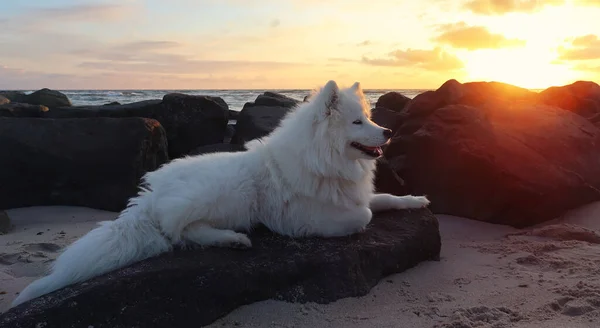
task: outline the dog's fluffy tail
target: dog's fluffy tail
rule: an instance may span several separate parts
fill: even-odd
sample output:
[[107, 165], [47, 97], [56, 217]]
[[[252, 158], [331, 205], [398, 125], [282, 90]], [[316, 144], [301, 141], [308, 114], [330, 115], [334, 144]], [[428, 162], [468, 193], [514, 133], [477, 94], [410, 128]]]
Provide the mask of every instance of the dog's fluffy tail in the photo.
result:
[[122, 212], [117, 220], [101, 222], [99, 226], [72, 244], [56, 259], [48, 276], [38, 279], [25, 288], [11, 305], [14, 306], [72, 284], [77, 283], [167, 251], [171, 249], [171, 243], [165, 238], [144, 213], [147, 209], [139, 203]]

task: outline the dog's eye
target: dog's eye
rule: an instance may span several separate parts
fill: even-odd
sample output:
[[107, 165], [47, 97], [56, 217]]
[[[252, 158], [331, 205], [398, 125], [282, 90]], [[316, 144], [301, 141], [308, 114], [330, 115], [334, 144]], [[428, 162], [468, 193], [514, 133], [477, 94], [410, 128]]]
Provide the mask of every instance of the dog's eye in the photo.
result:
[[356, 120], [351, 123], [355, 124], [359, 125], [362, 124], [362, 121], [360, 120]]

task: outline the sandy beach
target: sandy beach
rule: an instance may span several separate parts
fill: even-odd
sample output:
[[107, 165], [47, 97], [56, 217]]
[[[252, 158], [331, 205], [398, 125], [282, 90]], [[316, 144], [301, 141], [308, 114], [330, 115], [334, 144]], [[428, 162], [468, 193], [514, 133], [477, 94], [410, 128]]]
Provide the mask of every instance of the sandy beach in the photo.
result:
[[[597, 327], [600, 315], [600, 203], [594, 203], [571, 212], [553, 221], [531, 228], [522, 230], [444, 215], [438, 215], [442, 240], [441, 260], [437, 262], [425, 262], [410, 270], [384, 279], [365, 297], [343, 299], [330, 304], [293, 304], [275, 301], [264, 301], [239, 308], [208, 327], [345, 327], [450, 327], [455, 328], [488, 327], [498, 328], [511, 327]], [[18, 292], [27, 284], [41, 275], [60, 249], [94, 227], [97, 221], [115, 219], [116, 213], [83, 208], [55, 206], [14, 209], [7, 212], [15, 226], [14, 231], [0, 237], [2, 248], [0, 255], [0, 311], [5, 311]]]

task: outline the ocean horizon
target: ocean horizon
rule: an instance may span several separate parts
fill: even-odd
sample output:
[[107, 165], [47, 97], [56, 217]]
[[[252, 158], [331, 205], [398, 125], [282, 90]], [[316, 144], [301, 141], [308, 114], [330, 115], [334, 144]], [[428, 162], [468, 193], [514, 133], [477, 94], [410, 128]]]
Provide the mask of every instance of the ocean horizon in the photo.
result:
[[[223, 89], [219, 90], [199, 89], [175, 89], [171, 90], [167, 89], [155, 90], [134, 89], [126, 90], [67, 90], [55, 89], [66, 95], [71, 101], [74, 106], [98, 105], [102, 105], [113, 102], [117, 102], [124, 104], [153, 99], [161, 99], [165, 94], [172, 93], [182, 93], [192, 95], [199, 95], [216, 96], [220, 97], [229, 105], [229, 109], [238, 111], [242, 109], [245, 103], [254, 101], [257, 96], [267, 91], [274, 92], [302, 101], [306, 95], [310, 94], [311, 89]], [[364, 93], [371, 106], [374, 106], [378, 98], [385, 93], [395, 91], [411, 98], [421, 93], [432, 89], [364, 89]], [[28, 94], [36, 90], [18, 90]]]

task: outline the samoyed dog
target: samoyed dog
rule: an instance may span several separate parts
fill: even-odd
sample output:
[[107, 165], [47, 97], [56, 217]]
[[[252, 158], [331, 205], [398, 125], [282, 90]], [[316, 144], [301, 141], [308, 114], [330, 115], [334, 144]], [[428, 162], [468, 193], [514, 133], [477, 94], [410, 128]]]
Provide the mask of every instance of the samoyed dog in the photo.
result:
[[105, 221], [65, 249], [52, 265], [50, 274], [35, 281], [25, 288], [13, 302], [14, 306], [69, 285], [91, 278], [171, 250], [175, 245], [192, 244], [203, 246], [251, 248], [251, 241], [246, 234], [255, 224], [261, 223], [276, 233], [292, 237], [318, 236], [323, 237], [345, 236], [363, 231], [372, 218], [372, 212], [393, 209], [421, 208], [428, 206], [429, 200], [424, 196], [398, 196], [374, 193], [374, 173], [376, 161], [382, 154], [381, 146], [389, 142], [393, 132], [370, 121], [370, 107], [358, 82], [348, 88], [340, 89], [335, 81], [329, 81], [314, 94], [308, 102], [302, 103], [284, 117], [277, 128], [265, 138], [247, 143], [247, 151], [234, 153], [215, 153], [177, 159], [144, 176], [140, 191], [114, 221]]

